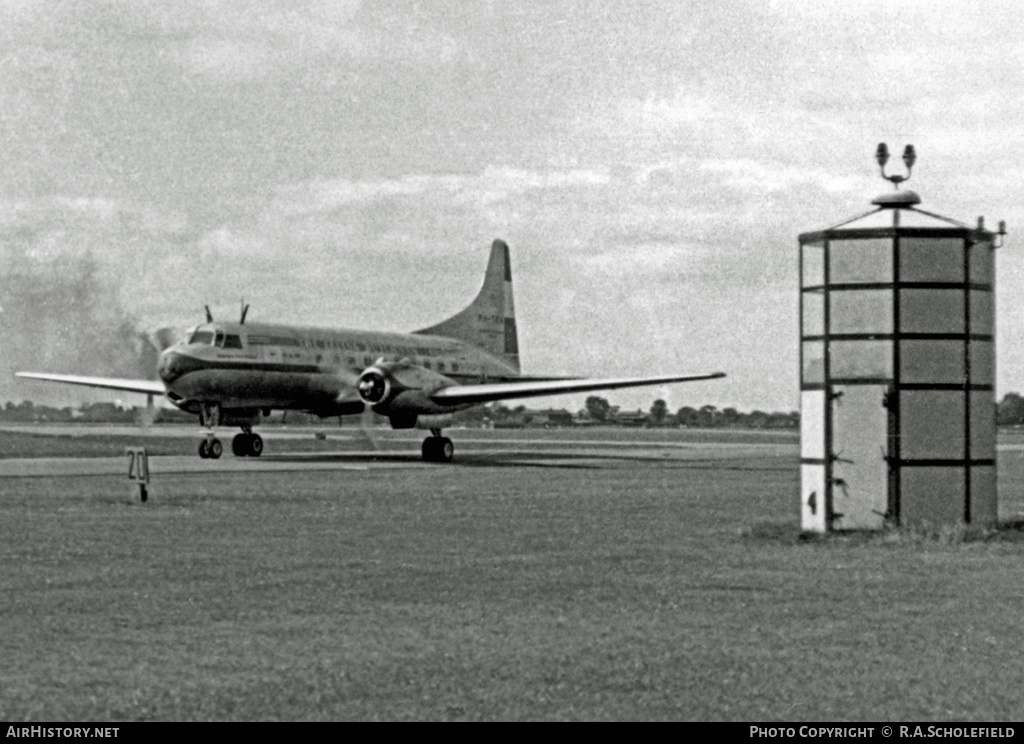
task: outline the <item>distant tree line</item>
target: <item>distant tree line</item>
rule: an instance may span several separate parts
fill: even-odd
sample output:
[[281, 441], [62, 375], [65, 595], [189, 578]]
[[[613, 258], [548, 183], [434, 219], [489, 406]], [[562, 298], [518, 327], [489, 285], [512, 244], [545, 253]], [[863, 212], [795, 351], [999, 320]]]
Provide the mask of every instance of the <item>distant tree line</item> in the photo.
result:
[[[684, 406], [672, 413], [663, 399], [654, 400], [648, 411], [622, 411], [600, 395], [586, 398], [585, 407], [575, 413], [562, 409], [528, 409], [524, 404], [511, 407], [500, 403], [477, 407], [456, 413], [454, 419], [456, 423], [469, 426], [531, 426], [546, 425], [563, 426], [586, 425], [711, 428], [799, 429], [799, 412], [768, 412], [757, 410], [743, 413], [732, 407], [719, 409], [711, 405], [698, 407]], [[56, 408], [24, 400], [20, 403], [8, 402], [0, 409], [0, 422], [98, 422], [129, 423], [138, 421], [145, 407], [123, 408], [108, 402], [99, 402], [76, 407]], [[997, 425], [1002, 426], [1024, 426], [1024, 396], [1010, 391], [997, 405]], [[295, 425], [323, 423], [317, 417], [297, 412], [275, 412], [265, 422]], [[198, 417], [180, 411], [157, 407], [154, 413], [154, 423], [195, 423]], [[387, 425], [386, 419], [375, 415], [373, 425]], [[360, 417], [345, 417], [360, 424]]]
[[497, 426], [510, 423], [526, 426], [542, 423], [546, 425], [596, 425], [664, 427], [717, 428], [799, 429], [799, 413], [794, 411], [786, 412], [766, 412], [758, 410], [746, 413], [730, 407], [720, 410], [711, 404], [697, 408], [685, 406], [672, 413], [663, 399], [656, 399], [648, 410], [624, 411], [613, 405], [605, 398], [596, 395], [587, 397], [584, 408], [574, 414], [567, 411], [531, 410], [522, 405], [512, 408], [499, 404], [458, 414], [456, 420], [470, 413], [475, 419], [488, 418]]
[[[62, 423], [73, 422], [90, 423], [94, 422], [113, 423], [137, 423], [145, 411], [145, 406], [125, 408], [109, 402], [97, 402], [83, 405], [77, 408], [69, 407], [60, 408], [44, 405], [38, 405], [26, 400], [19, 403], [7, 402], [0, 410], [0, 421], [19, 423]], [[185, 422], [194, 423], [198, 417], [180, 411], [156, 408], [153, 419], [154, 423]]]
[[1024, 397], [1017, 393], [1012, 392], [1006, 394], [1002, 400], [997, 405], [997, 426], [1011, 426], [1024, 425]]
[[[466, 426], [523, 427], [536, 426], [585, 426], [590, 425], [660, 427], [789, 429], [799, 428], [799, 414], [795, 412], [767, 412], [756, 410], [745, 414], [732, 407], [720, 410], [710, 404], [697, 408], [685, 406], [672, 413], [663, 399], [656, 399], [648, 410], [622, 410], [601, 396], [591, 396], [586, 399], [584, 408], [574, 413], [564, 409], [530, 409], [523, 405], [510, 406], [500, 403], [477, 407], [454, 414], [454, 423]], [[124, 408], [109, 402], [99, 402], [80, 406], [59, 408], [36, 404], [27, 400], [20, 403], [7, 402], [0, 410], [0, 422], [92, 422], [131, 423], [139, 421], [145, 412], [144, 407]], [[324, 421], [315, 416], [293, 411], [289, 412], [275, 411], [263, 423], [297, 425], [321, 425]], [[157, 407], [153, 413], [153, 423], [196, 423], [198, 417], [180, 411]], [[384, 417], [373, 415], [371, 425], [388, 425]], [[346, 417], [346, 423], [362, 424], [361, 416]], [[1024, 399], [1015, 396], [1020, 403], [1020, 416], [1024, 424]]]

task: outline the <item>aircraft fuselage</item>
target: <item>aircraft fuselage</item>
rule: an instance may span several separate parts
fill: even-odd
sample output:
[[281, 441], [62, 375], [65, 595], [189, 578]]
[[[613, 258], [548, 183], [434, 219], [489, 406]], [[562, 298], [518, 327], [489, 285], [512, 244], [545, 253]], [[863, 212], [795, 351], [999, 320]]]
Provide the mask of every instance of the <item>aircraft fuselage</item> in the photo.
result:
[[[290, 326], [274, 324], [213, 322], [192, 328], [182, 341], [161, 353], [157, 372], [167, 388], [167, 396], [178, 408], [197, 413], [203, 404], [216, 403], [223, 409], [298, 409], [325, 416], [360, 412], [363, 405], [355, 385], [360, 372], [379, 362], [407, 362], [427, 372], [439, 385], [507, 381], [517, 379], [516, 371], [500, 359], [472, 345], [449, 338], [424, 335]], [[466, 406], [438, 406], [437, 410], [424, 413], [442, 413]]]

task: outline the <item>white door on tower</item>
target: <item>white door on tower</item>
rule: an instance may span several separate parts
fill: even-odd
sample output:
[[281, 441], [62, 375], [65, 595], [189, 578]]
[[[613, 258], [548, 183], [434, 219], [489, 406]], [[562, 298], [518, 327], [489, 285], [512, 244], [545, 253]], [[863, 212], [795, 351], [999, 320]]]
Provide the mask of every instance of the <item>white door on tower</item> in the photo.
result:
[[846, 385], [835, 387], [832, 403], [833, 477], [832, 490], [833, 529], [842, 530], [866, 529], [874, 531], [883, 527], [889, 503], [889, 471], [887, 458], [889, 423], [889, 411], [885, 406], [885, 397], [889, 387], [882, 385]]

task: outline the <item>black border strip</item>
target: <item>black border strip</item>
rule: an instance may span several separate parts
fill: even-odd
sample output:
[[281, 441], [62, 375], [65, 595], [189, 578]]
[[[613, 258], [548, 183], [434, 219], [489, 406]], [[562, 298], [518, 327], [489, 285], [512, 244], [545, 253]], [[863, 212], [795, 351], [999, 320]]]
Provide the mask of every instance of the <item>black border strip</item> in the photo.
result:
[[903, 459], [899, 460], [899, 467], [912, 467], [916, 468], [931, 467], [963, 467], [994, 466], [996, 462], [995, 458], [969, 459]]
[[982, 342], [993, 342], [995, 339], [994, 335], [986, 334], [956, 333], [932, 333], [904, 332], [902, 333], [859, 333], [831, 334], [807, 336], [801, 338], [801, 342], [810, 341], [876, 341], [915, 340], [952, 340], [957, 341], [966, 340]]
[[[847, 291], [895, 290], [906, 289], [962, 289], [966, 288], [974, 291], [987, 292], [994, 292], [993, 285], [977, 282], [908, 282], [894, 281], [890, 283], [857, 282], [841, 283], [832, 285], [830, 290]], [[801, 293], [814, 294], [820, 292], [824, 289], [823, 285], [809, 285], [801, 288]]]

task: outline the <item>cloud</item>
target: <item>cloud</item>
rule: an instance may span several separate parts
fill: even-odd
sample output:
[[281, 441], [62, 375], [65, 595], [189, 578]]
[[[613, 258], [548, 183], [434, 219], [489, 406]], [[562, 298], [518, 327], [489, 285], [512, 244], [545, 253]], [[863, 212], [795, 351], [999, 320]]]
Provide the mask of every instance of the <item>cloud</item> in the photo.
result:
[[504, 167], [489, 167], [476, 175], [460, 174], [411, 174], [400, 178], [360, 181], [337, 179], [282, 186], [277, 189], [270, 210], [289, 217], [337, 211], [341, 208], [370, 202], [430, 195], [435, 201], [447, 198], [458, 204], [484, 204], [503, 201], [532, 192], [607, 186], [610, 181], [609, 174], [600, 171], [577, 169], [534, 171]]
[[456, 37], [433, 25], [416, 13], [402, 13], [375, 5], [371, 11], [361, 12], [361, 2], [325, 2], [259, 4], [253, 7], [231, 3], [193, 6], [194, 22], [183, 40], [171, 39], [171, 49], [179, 64], [189, 73], [214, 80], [242, 82], [262, 79], [274, 75], [292, 75], [304, 69], [318, 69], [321, 82], [337, 82], [337, 68], [360, 68], [385, 64], [424, 67], [444, 66], [473, 59], [472, 53]]
[[821, 169], [800, 167], [745, 159], [711, 159], [700, 163], [699, 167], [703, 170], [720, 175], [724, 184], [757, 195], [788, 190], [796, 186], [812, 186], [827, 192], [857, 193], [863, 190], [864, 179], [850, 176], [836, 176]]
[[[491, 238], [504, 237], [512, 244], [525, 353], [534, 372], [591, 372], [728, 366], [731, 403], [789, 400], [795, 388], [790, 368], [797, 235], [863, 212], [882, 189], [872, 154], [883, 139], [897, 154], [910, 141], [920, 153], [912, 184], [930, 208], [973, 223], [976, 213], [1024, 224], [1015, 195], [1024, 185], [1024, 140], [1016, 133], [1024, 66], [1015, 4], [728, 2], [722, 4], [494, 3], [490, 5], [217, 0], [51, 3], [43, 1], [0, 4], [4, 49], [0, 52], [1, 150], [0, 248], [41, 261], [91, 252], [129, 311], [147, 320], [200, 317], [203, 303], [235, 309], [241, 293], [253, 302], [253, 318], [407, 330], [443, 316], [476, 290]], [[1006, 297], [1021, 296], [1010, 250]], [[587, 326], [566, 343], [568, 323]]]
[[[57, 232], [75, 234], [84, 239], [90, 236], [150, 237], [157, 236], [167, 237], [178, 241], [191, 235], [193, 230], [187, 216], [182, 212], [148, 203], [114, 198], [58, 195], [45, 197], [14, 199], [0, 199], [0, 241], [9, 240], [20, 235], [43, 235]], [[75, 240], [66, 245], [68, 251], [74, 250], [79, 241]]]
[[273, 50], [269, 44], [220, 38], [198, 37], [183, 43], [179, 52], [179, 61], [190, 73], [227, 80], [248, 80], [261, 78], [267, 73]]
[[187, 75], [216, 84], [255, 82], [316, 67], [324, 81], [334, 80], [332, 68], [389, 64], [426, 67], [442, 66], [475, 59], [468, 46], [422, 13], [403, 11], [376, 5], [364, 12], [360, 0], [321, 0], [299, 3], [274, 0], [251, 2], [240, 0], [181, 0], [172, 4], [151, 0], [117, 4], [96, 0], [57, 4], [29, 1], [0, 4], [0, 19], [4, 23], [9, 50], [6, 56], [24, 56], [22, 50], [33, 47], [88, 64], [117, 57], [117, 51], [133, 47], [144, 50], [143, 57], [154, 63], [168, 60]]

